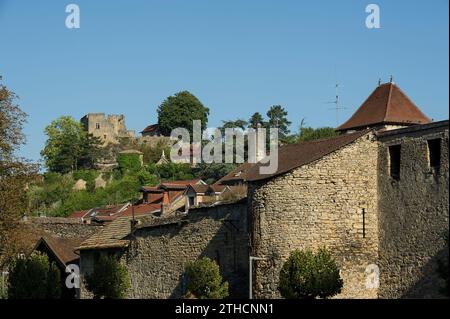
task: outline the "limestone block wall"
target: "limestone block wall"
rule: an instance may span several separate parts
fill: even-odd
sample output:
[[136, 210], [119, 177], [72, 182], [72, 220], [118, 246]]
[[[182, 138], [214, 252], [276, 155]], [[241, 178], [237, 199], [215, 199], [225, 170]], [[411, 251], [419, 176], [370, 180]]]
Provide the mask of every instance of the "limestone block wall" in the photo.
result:
[[378, 259], [377, 178], [377, 143], [371, 132], [343, 148], [317, 161], [265, 182], [253, 183], [249, 186], [249, 223], [251, 230], [251, 255], [268, 259], [256, 262], [254, 266], [254, 298], [279, 298], [278, 285], [279, 273], [283, 263], [294, 249], [316, 248], [324, 246], [331, 251], [341, 269], [341, 275], [344, 281], [344, 286], [339, 298], [377, 298], [377, 289], [366, 289], [366, 268], [371, 264], [376, 264]]
[[221, 205], [208, 208], [198, 208], [190, 210], [187, 217], [179, 222], [154, 227], [138, 229], [131, 239], [130, 246], [122, 258], [127, 267], [131, 280], [132, 287], [129, 293], [129, 298], [182, 298], [186, 293], [186, 284], [184, 273], [186, 263], [196, 260], [201, 257], [206, 256], [218, 262], [223, 278], [229, 282], [230, 288], [230, 295], [237, 298], [248, 296], [248, 241], [246, 207], [246, 201], [234, 204]]
[[[448, 199], [449, 175], [448, 152], [448, 121], [447, 124], [424, 130], [403, 130], [396, 134], [380, 137], [381, 145], [379, 151], [379, 201], [380, 217], [379, 222], [380, 234], [379, 238], [380, 256], [381, 284], [379, 292], [381, 298], [417, 298], [440, 297], [439, 291], [443, 283], [436, 271], [439, 259], [448, 253], [443, 237], [449, 228], [449, 203]], [[441, 137], [441, 146], [440, 167], [438, 171], [433, 171], [430, 167], [427, 140]], [[390, 175], [390, 164], [389, 149], [390, 145], [401, 145], [400, 172], [400, 180], [395, 180]]]

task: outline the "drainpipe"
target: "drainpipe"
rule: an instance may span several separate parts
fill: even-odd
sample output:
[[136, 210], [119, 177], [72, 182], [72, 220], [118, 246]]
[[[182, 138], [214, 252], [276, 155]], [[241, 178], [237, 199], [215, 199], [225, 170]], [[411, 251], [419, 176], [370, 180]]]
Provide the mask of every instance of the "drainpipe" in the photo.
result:
[[253, 261], [262, 260], [267, 260], [267, 258], [251, 256], [249, 256], [249, 299], [252, 299], [252, 292], [253, 286], [252, 288], [253, 282], [252, 278], [253, 268]]

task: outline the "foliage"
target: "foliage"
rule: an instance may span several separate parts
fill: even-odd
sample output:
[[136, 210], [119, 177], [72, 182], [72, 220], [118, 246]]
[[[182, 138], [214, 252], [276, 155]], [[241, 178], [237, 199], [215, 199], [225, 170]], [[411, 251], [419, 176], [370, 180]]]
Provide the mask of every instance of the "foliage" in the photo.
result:
[[204, 163], [199, 163], [193, 170], [195, 176], [201, 178], [208, 184], [213, 184], [221, 178], [226, 175], [234, 169], [237, 166], [233, 164], [219, 163], [210, 163], [212, 164]]
[[103, 298], [108, 299], [121, 299], [125, 297], [130, 285], [130, 280], [126, 268], [118, 262], [114, 256], [109, 256], [101, 255], [98, 260], [94, 264], [94, 268], [92, 273], [85, 276], [86, 288], [94, 295], [94, 299], [99, 299]]
[[228, 282], [223, 282], [219, 267], [217, 263], [206, 257], [204, 257], [196, 261], [188, 263], [185, 270], [186, 274], [188, 292], [192, 294], [197, 298], [204, 299], [222, 299], [228, 297]]
[[193, 173], [192, 168], [189, 164], [178, 163], [174, 163], [170, 162], [170, 163], [160, 165], [156, 165], [152, 164], [147, 167], [149, 173], [153, 174], [157, 176], [162, 180], [168, 181], [181, 180], [189, 180], [195, 177]]
[[192, 136], [192, 120], [200, 120], [202, 130], [206, 129], [208, 120], [209, 110], [194, 95], [187, 91], [183, 91], [168, 97], [158, 108], [158, 120], [159, 128], [164, 135], [170, 135], [171, 131], [176, 128], [186, 128]]
[[99, 172], [95, 170], [90, 170], [83, 169], [76, 171], [73, 173], [73, 177], [75, 181], [81, 179], [87, 182], [87, 186], [86, 184], [88, 190], [93, 191], [95, 187], [95, 180], [100, 174]]
[[82, 128], [81, 124], [69, 116], [63, 116], [51, 122], [52, 123], [45, 128], [45, 132], [48, 137], [44, 148], [41, 153], [49, 170], [54, 172], [65, 173], [75, 171], [79, 168], [93, 168], [95, 163], [101, 156], [101, 151], [100, 147], [102, 143], [99, 138], [91, 136]]
[[299, 132], [298, 141], [308, 141], [320, 139], [333, 137], [338, 135], [334, 128], [328, 127], [313, 128], [309, 127], [301, 127]]
[[287, 111], [280, 105], [275, 105], [271, 107], [267, 113], [268, 121], [267, 126], [271, 128], [278, 128], [279, 132], [278, 134], [281, 141], [285, 137], [290, 134], [288, 133], [290, 132], [289, 127], [291, 123], [288, 119], [287, 116]]
[[44, 181], [32, 184], [27, 194], [31, 209], [36, 213], [45, 213], [50, 216], [66, 216], [74, 211], [83, 210], [106, 205], [124, 203], [135, 199], [139, 197], [139, 190], [141, 186], [153, 183], [160, 180], [155, 176], [151, 176], [144, 169], [138, 172], [123, 174], [113, 174], [116, 178], [109, 182], [105, 188], [81, 190], [82, 191], [73, 191], [72, 188], [75, 182], [75, 178], [83, 177], [90, 179], [98, 173], [94, 171], [80, 171], [74, 172], [73, 176], [70, 174], [61, 175], [61, 174], [49, 172], [44, 175]]
[[248, 127], [251, 128], [256, 129], [258, 128], [258, 124], [262, 125], [260, 126], [265, 126], [265, 124], [264, 120], [262, 116], [259, 112], [255, 112], [250, 118], [248, 122]]
[[140, 157], [142, 155], [131, 153], [122, 153], [118, 155], [117, 160], [117, 161], [119, 165], [119, 169], [123, 172], [129, 171], [134, 172], [139, 171], [142, 166], [141, 160]]
[[27, 199], [24, 190], [32, 179], [36, 176], [37, 166], [31, 164], [23, 159], [17, 157], [13, 154], [25, 140], [22, 130], [27, 115], [22, 111], [16, 103], [16, 95], [4, 86], [0, 84], [0, 259], [0, 263], [11, 258], [18, 248], [16, 242], [9, 240], [10, 236], [14, 233], [17, 226], [17, 222], [23, 213], [27, 212]]
[[339, 269], [330, 253], [324, 248], [320, 248], [316, 254], [309, 250], [302, 251], [296, 250], [292, 252], [287, 260], [282, 267], [279, 278], [279, 291], [284, 298], [291, 299], [314, 298], [325, 298], [333, 296], [341, 292], [343, 282], [339, 273]]
[[33, 252], [30, 257], [23, 259], [16, 259], [13, 264], [8, 279], [8, 299], [56, 299], [61, 297], [61, 291], [60, 272], [54, 262], [50, 263], [47, 256], [45, 254], [37, 252]]

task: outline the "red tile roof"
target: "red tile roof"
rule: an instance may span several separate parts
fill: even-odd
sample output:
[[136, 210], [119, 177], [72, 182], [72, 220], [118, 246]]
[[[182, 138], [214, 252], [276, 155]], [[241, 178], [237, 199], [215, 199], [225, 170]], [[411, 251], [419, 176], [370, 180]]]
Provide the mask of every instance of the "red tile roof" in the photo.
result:
[[244, 183], [246, 182], [247, 172], [256, 164], [246, 162], [240, 165], [233, 170], [229, 173], [217, 181], [215, 184], [219, 185], [226, 184], [232, 184], [237, 182]]
[[251, 182], [268, 179], [288, 172], [294, 169], [310, 163], [319, 159], [353, 142], [359, 138], [367, 134], [370, 130], [364, 130], [353, 133], [341, 135], [337, 137], [317, 140], [286, 145], [279, 148], [278, 153], [278, 168], [276, 172], [272, 174], [261, 174], [259, 169], [261, 165], [268, 165], [266, 164], [256, 164], [247, 172], [246, 177], [247, 181]]
[[356, 129], [363, 129], [377, 125], [384, 124], [388, 124], [409, 125], [430, 123], [432, 121], [424, 114], [420, 110], [406, 95], [400, 88], [393, 83], [389, 83], [378, 86], [362, 105], [357, 110], [350, 119], [336, 129], [338, 131], [342, 131]]

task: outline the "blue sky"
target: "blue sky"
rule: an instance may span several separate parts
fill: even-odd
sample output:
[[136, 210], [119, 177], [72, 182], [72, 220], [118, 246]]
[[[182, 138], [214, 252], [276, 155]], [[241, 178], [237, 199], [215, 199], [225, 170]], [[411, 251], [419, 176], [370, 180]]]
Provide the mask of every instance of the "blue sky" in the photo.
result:
[[[397, 83], [422, 109], [426, 114], [436, 120], [448, 119], [449, 79], [448, 0], [418, 1], [359, 1], [355, 0], [329, 1], [206, 0], [98, 1], [73, 0], [81, 9], [81, 29], [65, 28], [65, 8], [69, 1], [46, 1], [0, 0], [0, 72], [6, 85], [20, 96], [19, 105], [29, 116], [25, 131], [28, 141], [21, 151], [20, 155], [36, 160], [45, 142], [44, 127], [60, 115], [70, 115], [77, 119], [89, 112], [122, 113], [126, 116], [127, 127], [138, 131], [156, 120], [156, 107], [168, 96], [180, 90], [190, 90], [211, 110], [209, 126], [217, 126], [224, 120], [240, 118], [246, 119], [256, 111], [265, 113], [272, 104], [281, 104], [288, 110], [294, 131], [303, 117], [310, 126], [336, 126], [335, 114], [325, 102], [334, 100], [334, 82], [340, 81], [342, 105], [348, 108], [340, 113], [340, 121], [347, 119], [376, 86], [379, 77], [388, 82], [391, 73]], [[365, 6], [376, 2], [381, 8], [381, 29], [367, 29]]]

